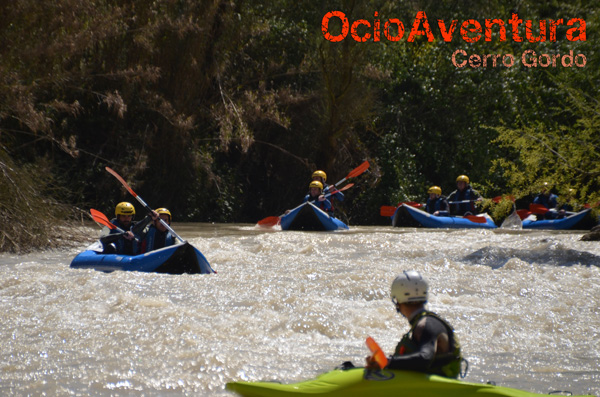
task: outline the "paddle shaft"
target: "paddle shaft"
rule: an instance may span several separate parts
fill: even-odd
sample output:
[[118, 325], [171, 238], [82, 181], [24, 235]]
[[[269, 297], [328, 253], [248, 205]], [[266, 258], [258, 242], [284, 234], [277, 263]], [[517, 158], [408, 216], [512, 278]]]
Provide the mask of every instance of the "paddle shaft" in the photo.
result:
[[[342, 188], [337, 190], [335, 190], [324, 195], [322, 196], [325, 198], [326, 198], [339, 192], [346, 190], [354, 185], [355, 184], [351, 183], [346, 185]], [[304, 205], [307, 202], [303, 202], [303, 203], [294, 208], [290, 210], [290, 212], [295, 210]], [[317, 199], [318, 200], [306, 201], [312, 203], [313, 203], [319, 200]]]
[[[138, 201], [148, 212], [153, 212], [152, 208], [138, 195], [134, 192], [121, 176], [109, 167], [108, 166], [104, 168], [119, 180], [123, 185]], [[159, 217], [158, 219], [162, 225], [174, 235], [180, 242], [185, 243], [185, 242], [163, 219]]]

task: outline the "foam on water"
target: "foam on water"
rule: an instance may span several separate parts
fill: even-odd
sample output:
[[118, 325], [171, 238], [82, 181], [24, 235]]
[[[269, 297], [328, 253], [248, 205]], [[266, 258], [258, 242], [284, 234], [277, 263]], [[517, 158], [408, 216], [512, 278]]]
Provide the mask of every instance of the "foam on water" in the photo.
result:
[[5, 395], [174, 395], [231, 395], [223, 389], [226, 382], [240, 380], [277, 380], [288, 382], [311, 378], [349, 360], [360, 366], [368, 353], [363, 340], [371, 334], [389, 354], [408, 327], [389, 301], [389, 287], [396, 273], [413, 268], [428, 276], [431, 287], [429, 307], [453, 324], [471, 366], [466, 380], [478, 382], [494, 381], [498, 384], [543, 393], [558, 389], [600, 395], [600, 344], [600, 247], [598, 243], [580, 242], [578, 233], [461, 230], [443, 231], [362, 227], [339, 233], [272, 232], [245, 225], [175, 225], [175, 229], [203, 252], [218, 274], [179, 276], [130, 272], [103, 273], [90, 270], [72, 270], [68, 266], [76, 250], [0, 256], [0, 299], [3, 314], [0, 320], [0, 394]]

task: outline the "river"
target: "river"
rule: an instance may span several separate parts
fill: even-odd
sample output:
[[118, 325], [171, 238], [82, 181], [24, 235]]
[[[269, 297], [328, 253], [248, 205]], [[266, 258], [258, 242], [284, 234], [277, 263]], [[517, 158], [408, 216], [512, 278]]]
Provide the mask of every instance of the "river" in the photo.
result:
[[226, 382], [240, 380], [278, 380], [289, 382], [312, 378], [348, 360], [362, 366], [368, 352], [364, 340], [369, 335], [379, 342], [385, 352], [389, 354], [408, 327], [389, 300], [389, 288], [397, 272], [414, 268], [424, 274], [431, 284], [429, 308], [447, 319], [455, 328], [470, 367], [465, 381], [486, 382], [542, 393], [558, 390], [600, 396], [600, 243], [578, 241], [583, 233], [542, 231], [433, 230], [384, 227], [355, 227], [343, 232], [285, 232], [238, 224], [174, 224], [174, 229], [203, 252], [217, 273], [213, 275], [171, 275], [131, 272], [105, 272], [69, 269], [70, 260], [86, 246], [20, 255], [0, 254], [0, 299], [3, 313], [0, 322], [0, 395], [107, 396], [233, 396], [224, 389]]

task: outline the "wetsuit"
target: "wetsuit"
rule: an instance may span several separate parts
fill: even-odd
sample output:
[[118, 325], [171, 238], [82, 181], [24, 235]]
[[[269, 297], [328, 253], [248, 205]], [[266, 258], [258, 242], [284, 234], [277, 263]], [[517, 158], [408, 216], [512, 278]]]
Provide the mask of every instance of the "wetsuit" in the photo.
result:
[[[459, 343], [454, 334], [452, 327], [444, 320], [434, 313], [424, 310], [419, 311], [410, 319], [411, 329], [402, 339], [397, 346], [394, 355], [390, 357], [387, 369], [410, 370], [440, 375], [453, 378], [457, 378], [460, 372], [460, 365], [462, 360]], [[448, 338], [443, 337], [438, 342], [438, 338], [444, 333]]]

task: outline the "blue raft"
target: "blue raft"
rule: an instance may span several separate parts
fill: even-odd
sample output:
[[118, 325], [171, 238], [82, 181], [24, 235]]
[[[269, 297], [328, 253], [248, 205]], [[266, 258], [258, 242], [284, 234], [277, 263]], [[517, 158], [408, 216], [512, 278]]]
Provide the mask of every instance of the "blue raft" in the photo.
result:
[[591, 211], [590, 208], [560, 219], [544, 220], [533, 220], [527, 219], [523, 220], [522, 225], [523, 229], [535, 229], [558, 230], [568, 230], [573, 228]]
[[282, 230], [323, 231], [332, 231], [340, 229], [349, 229], [348, 226], [341, 221], [329, 215], [311, 203], [306, 202], [292, 210], [287, 214], [282, 216], [280, 222]]
[[100, 242], [96, 242], [85, 251], [77, 255], [70, 264], [70, 268], [85, 269], [93, 269], [105, 272], [111, 272], [116, 270], [150, 272], [174, 274], [204, 274], [215, 273], [202, 253], [187, 242], [166, 247], [143, 254], [133, 256], [113, 254], [102, 254], [102, 246]]
[[429, 228], [480, 228], [495, 229], [497, 227], [493, 220], [488, 217], [481, 216], [485, 221], [485, 223], [480, 223], [472, 221], [467, 218], [456, 216], [435, 216], [423, 211], [407, 205], [402, 205], [396, 210], [399, 211], [402, 207], [411, 215], [414, 220], [418, 222], [423, 226]]

